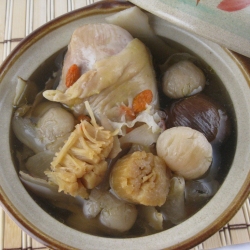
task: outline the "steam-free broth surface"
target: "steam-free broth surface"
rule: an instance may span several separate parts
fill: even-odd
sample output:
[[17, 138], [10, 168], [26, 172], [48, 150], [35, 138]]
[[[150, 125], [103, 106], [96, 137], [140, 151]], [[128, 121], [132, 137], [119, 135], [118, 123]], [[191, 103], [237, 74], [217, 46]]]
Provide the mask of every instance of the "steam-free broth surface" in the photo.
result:
[[[24, 176], [21, 178], [27, 190], [35, 201], [40, 206], [49, 214], [56, 219], [65, 224], [86, 233], [102, 236], [111, 237], [136, 237], [153, 234], [172, 227], [190, 217], [204, 206], [213, 196], [218, 190], [225, 178], [233, 161], [236, 144], [236, 139], [237, 133], [235, 116], [231, 100], [223, 84], [215, 72], [212, 65], [208, 65], [189, 50], [173, 41], [164, 40], [172, 49], [172, 55], [165, 58], [167, 62], [164, 67], [154, 54], [152, 54], [156, 75], [159, 98], [159, 110], [164, 112], [165, 116], [163, 120], [164, 129], [169, 129], [173, 125], [169, 126], [170, 110], [178, 102], [190, 97], [179, 98], [178, 100], [174, 100], [166, 96], [162, 90], [162, 81], [164, 68], [169, 68], [171, 64], [183, 60], [183, 58], [190, 60], [204, 72], [206, 83], [202, 93], [209, 101], [217, 103], [220, 110], [221, 107], [229, 119], [230, 128], [220, 128], [224, 130], [230, 129], [223, 142], [217, 141], [214, 139], [210, 142], [212, 146], [212, 161], [208, 171], [203, 175], [196, 179], [189, 179], [185, 180], [184, 188], [185, 188], [183, 204], [184, 211], [179, 211], [174, 214], [169, 215], [170, 208], [168, 204], [161, 206], [152, 206], [152, 212], [150, 206], [145, 209], [143, 204], [131, 204], [130, 210], [136, 209], [137, 213], [135, 222], [129, 230], [120, 231], [106, 226], [100, 225], [100, 215], [90, 218], [82, 213], [82, 206], [90, 206], [86, 202], [79, 198], [75, 198], [69, 195], [67, 203], [64, 194], [48, 198], [39, 191], [39, 182], [31, 185], [28, 180], [23, 181]], [[40, 91], [45, 89], [45, 82], [52, 78], [46, 86], [49, 89], [55, 89], [59, 83], [62, 70], [63, 60], [67, 49], [63, 48], [53, 55], [41, 65], [38, 68], [28, 80], [35, 83], [34, 96]], [[13, 157], [16, 163], [17, 171], [22, 171], [32, 176], [27, 169], [26, 164], [30, 156], [34, 155], [34, 152], [22, 143], [13, 134]], [[130, 152], [144, 151], [146, 146], [134, 145], [134, 148], [126, 147], [113, 159], [106, 159], [108, 166], [105, 176], [101, 182], [97, 186], [97, 190], [108, 190], [109, 182], [107, 181], [110, 173], [117, 160]], [[159, 221], [156, 221], [154, 227], [150, 226], [147, 217], [147, 213], [152, 214], [162, 214], [163, 221], [162, 228], [158, 226]], [[74, 125], [79, 124], [78, 117], [70, 107], [66, 105], [60, 106], [67, 111], [74, 114]], [[156, 147], [154, 143], [145, 150], [155, 155], [156, 153]], [[106, 193], [101, 193], [101, 196], [110, 199], [112, 204], [116, 204], [116, 196], [106, 197]], [[31, 115], [30, 120], [36, 122], [38, 118]], [[46, 100], [41, 96], [39, 101], [43, 102]], [[165, 178], [173, 178], [175, 175], [166, 174], [170, 176]], [[177, 176], [176, 182], [183, 181]], [[28, 103], [32, 109], [33, 103]], [[92, 200], [96, 202], [96, 198], [91, 197]], [[170, 220], [172, 215], [177, 217]], [[57, 186], [53, 185], [53, 191]], [[50, 156], [52, 160], [54, 156]], [[44, 158], [40, 158], [45, 162]]]

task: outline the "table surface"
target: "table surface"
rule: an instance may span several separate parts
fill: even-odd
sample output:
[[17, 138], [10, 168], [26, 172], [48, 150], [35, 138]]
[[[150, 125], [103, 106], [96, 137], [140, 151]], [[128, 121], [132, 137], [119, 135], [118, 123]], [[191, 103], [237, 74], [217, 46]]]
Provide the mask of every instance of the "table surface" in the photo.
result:
[[[11, 51], [19, 42], [23, 38], [40, 26], [49, 21], [63, 14], [71, 11], [99, 1], [89, 0], [8, 0], [0, 0], [0, 63], [6, 58]], [[228, 224], [227, 224], [211, 237], [193, 249], [193, 250], [206, 249], [212, 249], [227, 246], [235, 245], [236, 250], [236, 244], [250, 243], [250, 203], [248, 198], [245, 202], [242, 207]], [[21, 230], [0, 207], [0, 249], [48, 249]], [[249, 245], [244, 245], [245, 247], [249, 247]]]

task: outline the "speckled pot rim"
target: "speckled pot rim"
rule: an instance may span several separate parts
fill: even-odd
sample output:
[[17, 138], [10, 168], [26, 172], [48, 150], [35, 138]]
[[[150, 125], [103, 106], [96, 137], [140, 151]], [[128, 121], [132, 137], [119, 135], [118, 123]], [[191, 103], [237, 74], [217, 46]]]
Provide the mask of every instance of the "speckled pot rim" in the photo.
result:
[[[18, 207], [7, 196], [3, 188], [5, 184], [0, 183], [0, 197], [1, 203], [5, 209], [10, 215], [19, 225], [23, 229], [40, 242], [54, 249], [98, 249], [98, 246], [104, 249], [137, 249], [141, 248], [154, 249], [164, 248], [173, 249], [187, 249], [193, 247], [207, 238], [217, 231], [228, 222], [241, 206], [249, 194], [250, 188], [250, 167], [246, 165], [250, 158], [250, 150], [249, 146], [245, 150], [240, 147], [238, 159], [244, 154], [245, 167], [240, 169], [245, 173], [240, 173], [240, 176], [245, 176], [241, 184], [236, 184], [237, 195], [231, 194], [235, 197], [226, 201], [224, 212], [217, 213], [216, 208], [211, 202], [204, 207], [209, 207], [216, 218], [208, 224], [207, 220], [213, 216], [205, 213], [206, 209], [202, 209], [195, 215], [180, 225], [166, 231], [151, 236], [128, 239], [111, 239], [88, 235], [66, 227], [51, 217], [50, 220], [60, 232], [64, 232], [79, 238], [79, 242], [83, 243], [82, 247], [70, 246], [65, 242], [51, 238], [54, 233], [52, 228], [45, 233], [22, 214], [19, 211]], [[65, 15], [50, 22], [35, 31], [22, 41], [12, 52], [2, 65], [0, 69], [0, 87], [11, 68], [16, 64], [22, 55], [34, 45], [40, 39], [46, 37], [49, 33], [58, 28], [75, 21], [98, 14], [110, 14], [132, 6], [132, 4], [122, 1], [118, 2], [108, 1], [106, 2], [99, 2], [91, 6], [88, 6]], [[226, 66], [227, 70], [231, 70], [240, 74], [240, 82], [243, 82], [242, 86], [239, 91], [242, 96], [242, 100], [245, 104], [246, 112], [244, 129], [246, 129], [245, 139], [243, 135], [237, 140], [245, 140], [250, 138], [250, 125], [249, 102], [250, 98], [249, 89], [250, 83], [249, 66], [243, 58], [210, 42], [198, 38], [176, 28], [172, 29], [182, 33], [201, 43], [203, 47], [208, 49], [213, 48], [213, 52], [221, 59], [231, 63], [231, 65]], [[233, 169], [229, 173], [232, 177], [224, 182], [221, 188], [212, 200], [217, 199], [218, 202], [222, 195], [220, 191], [230, 186], [234, 175], [237, 175], [237, 170]], [[1, 159], [11, 159], [10, 152], [5, 151], [0, 153], [0, 168], [4, 169], [4, 165], [9, 162], [12, 167], [12, 162]], [[21, 184], [17, 176], [12, 175], [10, 182], [16, 182], [18, 187], [22, 188], [24, 201], [31, 199], [25, 189], [20, 186]], [[30, 200], [31, 204], [27, 208], [38, 211], [40, 214], [41, 221], [49, 216], [33, 202]], [[188, 227], [192, 226], [194, 221], [202, 221], [206, 221], [206, 226], [196, 225], [195, 234], [188, 232]], [[168, 237], [171, 237], [183, 231], [184, 225], [187, 231], [185, 236], [180, 238], [173, 238], [173, 244], [169, 243]], [[0, 101], [0, 113], [5, 110], [4, 116], [9, 122], [12, 114], [6, 114], [5, 108], [5, 103]], [[1, 142], [9, 141], [9, 133], [0, 135]], [[9, 123], [0, 126], [0, 131], [9, 131]], [[239, 111], [238, 116], [242, 121], [243, 111]], [[238, 97], [235, 105], [241, 107]], [[4, 149], [10, 149], [9, 143], [7, 146], [3, 145]], [[6, 98], [0, 92], [0, 96]], [[167, 231], [171, 232], [168, 236]], [[165, 246], [165, 240], [168, 242]], [[7, 107], [7, 111], [11, 109]]]

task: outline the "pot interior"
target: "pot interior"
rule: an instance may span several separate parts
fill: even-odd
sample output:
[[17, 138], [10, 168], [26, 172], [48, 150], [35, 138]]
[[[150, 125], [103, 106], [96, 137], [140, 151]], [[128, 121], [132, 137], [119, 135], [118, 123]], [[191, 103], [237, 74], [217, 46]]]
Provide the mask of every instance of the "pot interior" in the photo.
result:
[[180, 52], [190, 53], [198, 58], [207, 68], [211, 67], [213, 72], [211, 79], [211, 87], [216, 81], [217, 90], [208, 88], [208, 92], [214, 96], [215, 100], [223, 103], [227, 109], [232, 120], [232, 129], [233, 133], [228, 142], [222, 149], [223, 159], [216, 159], [221, 162], [218, 180], [220, 187], [217, 193], [207, 204], [188, 219], [178, 225], [164, 231], [144, 237], [126, 238], [122, 239], [96, 236], [81, 232], [76, 229], [66, 226], [62, 223], [64, 214], [58, 216], [58, 211], [52, 217], [53, 209], [42, 200], [36, 198], [25, 189], [19, 179], [16, 159], [13, 155], [13, 145], [17, 144], [10, 129], [13, 112], [12, 105], [18, 76], [43, 84], [47, 77], [46, 72], [49, 64], [50, 69], [55, 66], [55, 57], [62, 56], [74, 29], [84, 24], [104, 22], [111, 12], [121, 7], [96, 10], [94, 14], [87, 9], [77, 13], [76, 18], [66, 17], [52, 23], [52, 29], [47, 25], [40, 29], [40, 34], [36, 33], [27, 38], [10, 57], [9, 64], [5, 64], [1, 72], [0, 99], [1, 106], [0, 110], [2, 118], [5, 122], [0, 128], [0, 137], [3, 147], [0, 153], [2, 173], [0, 177], [2, 202], [16, 220], [32, 235], [39, 238], [46, 244], [53, 246], [70, 247], [80, 249], [84, 246], [88, 249], [97, 249], [102, 245], [104, 249], [116, 248], [123, 249], [138, 249], [142, 246], [147, 246], [151, 249], [157, 249], [170, 247], [175, 248], [182, 246], [191, 246], [203, 240], [222, 226], [229, 217], [230, 213], [244, 201], [249, 173], [249, 152], [248, 148], [250, 135], [249, 128], [250, 122], [249, 109], [249, 88], [244, 75], [230, 52], [211, 42], [205, 40], [180, 29], [153, 15], [149, 15], [151, 25], [158, 36]]

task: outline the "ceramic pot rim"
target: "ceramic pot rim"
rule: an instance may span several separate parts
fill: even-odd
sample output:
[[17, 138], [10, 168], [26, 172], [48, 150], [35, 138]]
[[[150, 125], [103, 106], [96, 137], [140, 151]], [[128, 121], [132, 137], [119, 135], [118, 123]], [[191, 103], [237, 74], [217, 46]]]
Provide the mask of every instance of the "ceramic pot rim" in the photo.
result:
[[[129, 7], [133, 5], [123, 1], [113, 2], [99, 2], [91, 6], [88, 6], [65, 15], [46, 24], [31, 34], [19, 44], [1, 66], [0, 71], [0, 83], [8, 76], [8, 72], [24, 54], [30, 48], [37, 42], [58, 28], [75, 21], [96, 14], [100, 14], [112, 13]], [[205, 239], [220, 229], [235, 213], [240, 207], [249, 194], [250, 184], [249, 182], [250, 176], [249, 166], [245, 170], [246, 175], [245, 180], [238, 188], [237, 195], [231, 200], [228, 208], [223, 212], [212, 222], [207, 225], [194, 235], [179, 241], [175, 240], [175, 244], [168, 247], [171, 249], [184, 249], [192, 247]], [[21, 214], [15, 205], [6, 195], [1, 182], [0, 191], [0, 200], [5, 209], [16, 222], [34, 238], [50, 247], [61, 249], [74, 249], [74, 247], [68, 245], [58, 240], [51, 238], [52, 232], [45, 233]], [[93, 242], [93, 249], [97, 249], [96, 246], [103, 246], [104, 249], [112, 246], [118, 249], [129, 248], [135, 248], [144, 242], [148, 245], [150, 249], [164, 247], [164, 238], [168, 236], [165, 231], [154, 235], [132, 239], [110, 239], [84, 234], [72, 229], [67, 229], [66, 231], [79, 237], [83, 240], [87, 239]], [[237, 58], [229, 51], [211, 43], [201, 39], [202, 46], [213, 48], [214, 53], [224, 54], [222, 60], [231, 60], [232, 66], [236, 70], [236, 63], [233, 63]], [[65, 231], [61, 223], [52, 218], [49, 219], [61, 230]], [[249, 75], [246, 73], [241, 76], [245, 85], [249, 84]], [[37, 211], [43, 216], [48, 217], [48, 215], [41, 209], [33, 202], [32, 206], [36, 206]], [[182, 31], [175, 27], [171, 27], [179, 32], [183, 32], [192, 39], [199, 39], [194, 36]], [[171, 229], [172, 234], [177, 233], [182, 226], [182, 224]], [[204, 217], [203, 210], [196, 214], [196, 221]], [[9, 135], [1, 135], [1, 141], [5, 141], [9, 140]], [[193, 216], [185, 222], [185, 225], [192, 225]], [[246, 100], [250, 93], [244, 93], [248, 96], [244, 96], [245, 105], [250, 102]], [[246, 123], [250, 125], [249, 108]], [[5, 157], [2, 152], [0, 155], [1, 156], [11, 159], [10, 152]], [[29, 196], [23, 187], [24, 197]], [[13, 176], [13, 181], [19, 181], [17, 176]], [[230, 186], [226, 180], [222, 186]], [[91, 243], [86, 243], [86, 247], [90, 249]], [[244, 71], [243, 65], [237, 72]], [[154, 246], [148, 243], [158, 241]], [[246, 160], [250, 158], [248, 153], [244, 159]], [[210, 202], [208, 205], [213, 209], [215, 208]], [[11, 114], [5, 116], [10, 120]], [[0, 127], [0, 130], [5, 129], [6, 126]], [[248, 130], [246, 137], [250, 138]], [[242, 94], [246, 88], [240, 90]], [[109, 242], [107, 246], [105, 245], [107, 241]], [[240, 112], [238, 115], [243, 116]], [[3, 107], [0, 112], [5, 108]]]

